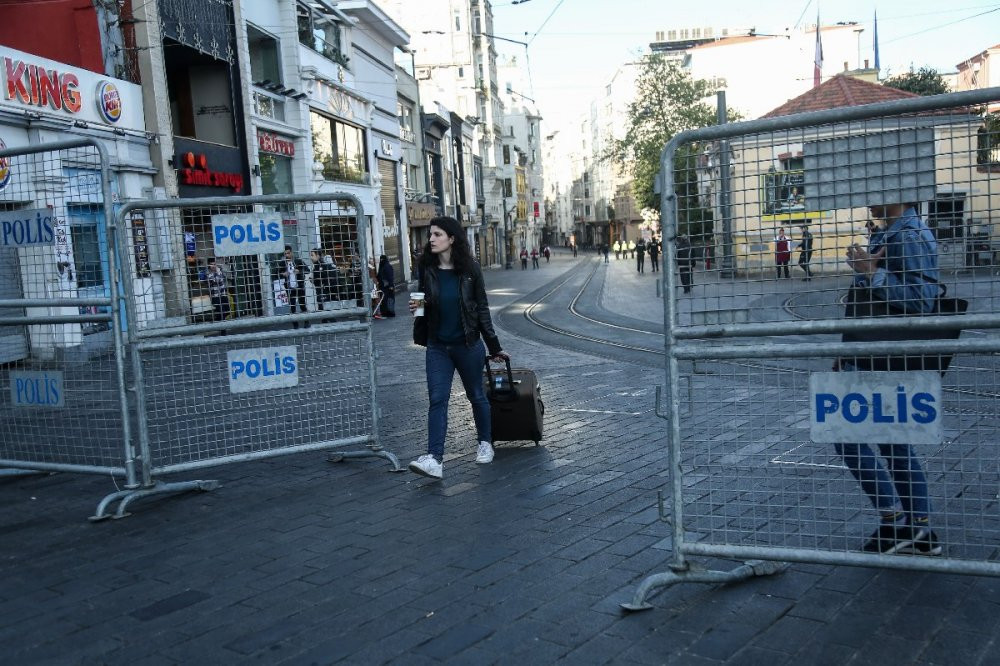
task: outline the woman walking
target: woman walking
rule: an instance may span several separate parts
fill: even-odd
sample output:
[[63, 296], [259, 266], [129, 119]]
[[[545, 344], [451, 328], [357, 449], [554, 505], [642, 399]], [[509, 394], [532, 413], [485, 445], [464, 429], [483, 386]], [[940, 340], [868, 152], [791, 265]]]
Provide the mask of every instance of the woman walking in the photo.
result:
[[437, 217], [430, 221], [430, 236], [419, 261], [419, 291], [424, 293], [423, 303], [411, 299], [408, 306], [411, 314], [423, 307], [422, 315], [414, 319], [414, 342], [426, 347], [425, 363], [429, 402], [428, 417], [428, 452], [409, 464], [410, 471], [436, 479], [442, 478], [445, 435], [447, 431], [448, 405], [454, 373], [457, 369], [472, 408], [478, 437], [477, 463], [486, 464], [493, 460], [490, 407], [483, 386], [483, 364], [488, 352], [491, 360], [510, 359], [502, 350], [492, 324], [481, 268], [472, 256], [464, 230], [453, 217]]

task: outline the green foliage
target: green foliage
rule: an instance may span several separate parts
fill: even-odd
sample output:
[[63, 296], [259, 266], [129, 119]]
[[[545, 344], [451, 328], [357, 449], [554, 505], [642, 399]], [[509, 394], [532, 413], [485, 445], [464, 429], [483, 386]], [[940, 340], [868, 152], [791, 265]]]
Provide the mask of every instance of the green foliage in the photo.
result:
[[922, 96], [949, 93], [948, 85], [937, 71], [928, 67], [922, 67], [918, 71], [906, 73], [889, 78], [883, 82], [885, 86], [913, 93]]
[[[717, 114], [714, 106], [705, 101], [714, 91], [707, 81], [692, 79], [689, 73], [675, 62], [666, 60], [660, 53], [646, 56], [637, 78], [635, 99], [629, 105], [625, 137], [615, 141], [605, 156], [631, 176], [633, 191], [638, 207], [660, 210], [660, 197], [654, 193], [654, 184], [660, 169], [660, 157], [665, 144], [679, 132], [716, 124]], [[675, 183], [681, 214], [681, 223], [695, 223], [699, 231], [707, 224], [710, 234], [712, 213], [699, 207], [695, 166], [700, 146], [686, 145], [678, 150], [675, 159]], [[738, 119], [737, 115], [730, 111], [729, 119]]]

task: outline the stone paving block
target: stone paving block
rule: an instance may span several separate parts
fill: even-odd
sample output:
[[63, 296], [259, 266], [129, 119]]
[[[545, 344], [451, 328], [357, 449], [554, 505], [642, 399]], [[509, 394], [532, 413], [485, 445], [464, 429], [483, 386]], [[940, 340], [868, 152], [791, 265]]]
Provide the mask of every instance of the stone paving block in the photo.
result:
[[455, 626], [443, 633], [419, 645], [415, 646], [412, 652], [417, 655], [422, 655], [436, 659], [444, 660], [458, 654], [467, 648], [484, 640], [494, 633], [490, 627], [475, 623], [467, 622]]

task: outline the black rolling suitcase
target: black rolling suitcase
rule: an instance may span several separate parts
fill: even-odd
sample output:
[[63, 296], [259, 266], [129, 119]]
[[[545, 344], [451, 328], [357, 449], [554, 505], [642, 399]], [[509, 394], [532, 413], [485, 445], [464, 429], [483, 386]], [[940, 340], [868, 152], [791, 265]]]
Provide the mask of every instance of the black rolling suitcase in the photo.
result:
[[505, 368], [494, 372], [487, 358], [484, 380], [486, 394], [491, 406], [493, 441], [534, 441], [536, 446], [543, 436], [543, 423], [544, 407], [536, 374], [530, 369], [512, 369], [508, 359]]

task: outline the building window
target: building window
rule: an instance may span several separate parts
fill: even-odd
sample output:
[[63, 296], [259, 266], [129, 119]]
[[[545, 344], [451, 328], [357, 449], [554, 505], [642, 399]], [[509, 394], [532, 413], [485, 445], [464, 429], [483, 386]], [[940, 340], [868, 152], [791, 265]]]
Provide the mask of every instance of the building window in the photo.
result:
[[506, 177], [503, 182], [504, 192], [503, 197], [509, 197], [513, 196], [513, 186], [512, 179]]
[[454, 17], [455, 21], [455, 31], [457, 32], [461, 31], [461, 20], [460, 16], [457, 12]]
[[400, 127], [400, 138], [411, 143], [415, 143], [415, 138], [413, 128], [413, 117], [414, 113], [413, 108], [398, 101], [397, 106], [397, 114]]
[[363, 129], [310, 111], [310, 120], [314, 160], [323, 164], [323, 177], [328, 180], [361, 183], [365, 181], [366, 165], [366, 147]]
[[194, 51], [170, 40], [164, 40], [164, 57], [173, 135], [230, 146], [236, 146], [236, 129], [233, 102], [234, 97], [228, 63]]
[[298, 3], [297, 8], [297, 18], [299, 42], [329, 59], [346, 67], [348, 60], [342, 50], [341, 27], [332, 16], [323, 13], [303, 3]]
[[282, 83], [281, 65], [279, 43], [277, 39], [251, 25], [247, 25], [247, 37], [251, 68], [251, 77], [254, 85], [269, 84], [278, 84]]
[[503, 164], [508, 165], [510, 164], [510, 147], [507, 145], [503, 145], [502, 149], [503, 159]]

